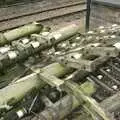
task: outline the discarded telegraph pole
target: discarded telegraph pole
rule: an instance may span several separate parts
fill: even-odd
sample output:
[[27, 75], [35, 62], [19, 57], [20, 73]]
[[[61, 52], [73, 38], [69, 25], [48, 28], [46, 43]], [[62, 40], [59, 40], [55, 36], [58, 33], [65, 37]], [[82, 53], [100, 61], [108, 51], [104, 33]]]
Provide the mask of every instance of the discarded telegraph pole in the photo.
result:
[[43, 26], [40, 24], [36, 22], [26, 25], [23, 26], [18, 28], [14, 29], [11, 30], [0, 34], [0, 46], [4, 45], [13, 41], [22, 37], [23, 37], [27, 36], [33, 33], [38, 33], [42, 30]]

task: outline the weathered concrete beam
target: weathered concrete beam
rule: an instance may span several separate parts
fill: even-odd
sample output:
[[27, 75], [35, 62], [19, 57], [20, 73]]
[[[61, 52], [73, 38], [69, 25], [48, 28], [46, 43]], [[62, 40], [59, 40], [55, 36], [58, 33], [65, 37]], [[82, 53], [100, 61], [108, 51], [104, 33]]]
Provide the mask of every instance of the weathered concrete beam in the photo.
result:
[[[83, 103], [81, 102], [80, 102], [76, 99], [77, 98], [71, 95], [68, 95], [66, 96], [51, 106], [52, 107], [47, 108], [42, 112], [35, 117], [31, 119], [34, 120], [39, 120], [37, 119], [42, 120], [57, 120], [55, 119], [60, 120], [62, 119], [69, 114], [76, 108], [81, 104]], [[90, 82], [85, 82], [84, 84], [80, 85], [80, 90], [81, 88], [84, 92], [86, 94], [90, 96], [92, 93], [93, 95], [94, 89], [93, 91], [94, 85]], [[89, 88], [89, 92], [88, 90]]]

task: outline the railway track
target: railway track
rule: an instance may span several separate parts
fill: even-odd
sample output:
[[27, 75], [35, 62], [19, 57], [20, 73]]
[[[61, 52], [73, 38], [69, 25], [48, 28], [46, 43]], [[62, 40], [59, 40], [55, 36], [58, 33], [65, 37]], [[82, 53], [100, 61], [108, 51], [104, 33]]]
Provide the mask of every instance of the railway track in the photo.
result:
[[96, 92], [94, 96], [96, 99], [96, 100], [100, 102], [111, 96], [115, 94], [119, 91], [120, 91], [120, 73], [119, 75], [120, 71], [120, 58], [118, 57], [114, 58], [116, 59], [112, 59], [110, 60], [104, 65], [97, 70], [96, 73], [92, 74], [88, 77], [86, 77], [94, 81], [99, 87], [98, 86], [98, 91]]
[[[97, 88], [95, 93], [91, 96], [100, 104], [101, 107], [109, 112], [110, 112], [111, 115], [114, 116], [115, 119], [113, 120], [120, 120], [120, 102], [119, 104], [120, 98], [120, 57], [116, 57], [109, 60], [103, 65], [99, 68], [93, 73], [91, 73], [85, 77], [84, 76], [84, 81], [81, 80], [83, 80], [83, 76], [82, 79], [80, 76], [81, 81], [84, 83], [86, 81], [90, 81], [94, 83], [95, 83], [96, 88]], [[70, 117], [68, 116], [66, 120], [76, 120], [77, 116], [79, 117], [81, 108], [81, 105], [79, 109], [78, 107], [75, 111], [73, 111]], [[74, 79], [76, 80], [77, 75]], [[78, 78], [77, 78], [78, 80], [80, 79]]]
[[19, 5], [22, 5], [29, 2], [32, 3], [36, 2], [36, 1], [40, 1], [38, 0], [33, 0], [35, 1], [28, 0], [19, 0], [21, 1], [17, 0], [1, 0], [0, 3], [0, 7], [5, 7], [3, 8], [8, 7]]
[[3, 16], [1, 17], [0, 18], [0, 27], [1, 25], [0, 31], [1, 31], [17, 27], [28, 23], [34, 21], [39, 21], [44, 23], [44, 21], [50, 21], [51, 19], [60, 17], [64, 16], [68, 16], [72, 14], [79, 13], [77, 12], [81, 13], [86, 10], [86, 6], [84, 1], [82, 0], [81, 1], [75, 0], [74, 2], [72, 1], [67, 1], [69, 0], [63, 1], [64, 0], [60, 1], [54, 2], [54, 0], [51, 0], [53, 1], [47, 3], [47, 4], [41, 2], [28, 3], [30, 4], [28, 5], [23, 5], [17, 6], [17, 5], [13, 7], [10, 6], [10, 7], [1, 8], [0, 16]]
[[[1, 8], [0, 16], [1, 14], [2, 16], [2, 18], [0, 18], [0, 22], [3, 21], [14, 19], [20, 17], [29, 16], [35, 14], [37, 14], [43, 12], [47, 12], [51, 10], [54, 10], [62, 8], [74, 6], [79, 5], [81, 5], [85, 3], [84, 1], [79, 1], [77, 0], [73, 2], [69, 1], [70, 2], [61, 2], [53, 3], [45, 4], [45, 5], [40, 2], [35, 3], [31, 3], [30, 6], [27, 7], [26, 5], [22, 5], [18, 6], [19, 5], [14, 6], [14, 9], [13, 6], [4, 8]], [[18, 8], [22, 8], [21, 12], [20, 10], [17, 10]], [[37, 4], [39, 6], [33, 7], [33, 6]], [[30, 9], [28, 8], [32, 7], [32, 9]], [[16, 11], [14, 11], [15, 9], [16, 9]], [[27, 8], [28, 10], [26, 11]], [[20, 12], [22, 13], [19, 13]], [[7, 14], [9, 15], [6, 15]]]
[[120, 58], [118, 57], [115, 58], [110, 60], [103, 66], [104, 67], [99, 68], [96, 74], [94, 74], [90, 75], [91, 80], [95, 82], [98, 87], [97, 91], [96, 92], [93, 96], [99, 103], [100, 101], [100, 103], [103, 108], [107, 108], [110, 113], [114, 116], [116, 120], [120, 120], [120, 110], [119, 101], [120, 97], [119, 99], [120, 83]]
[[[107, 108], [107, 111], [111, 113], [114, 116], [115, 120], [120, 120], [120, 104], [119, 102], [120, 98], [119, 94], [120, 96], [120, 57], [115, 57], [117, 58], [113, 58], [108, 61], [103, 65], [95, 72], [90, 74], [85, 77], [87, 79], [84, 81], [90, 81], [94, 82], [97, 89], [95, 93], [91, 96], [99, 103], [100, 103], [101, 107], [105, 109]], [[73, 115], [74, 117], [74, 113], [73, 111]], [[79, 112], [79, 109], [78, 110]]]

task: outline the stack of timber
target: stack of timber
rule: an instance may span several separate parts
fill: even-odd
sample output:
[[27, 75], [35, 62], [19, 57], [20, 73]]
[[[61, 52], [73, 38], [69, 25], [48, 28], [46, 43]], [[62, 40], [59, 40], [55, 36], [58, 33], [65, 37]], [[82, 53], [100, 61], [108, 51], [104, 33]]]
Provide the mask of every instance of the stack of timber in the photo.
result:
[[120, 1], [118, 0], [92, 0], [91, 9], [91, 16], [90, 25], [91, 29], [94, 28], [98, 27], [102, 25], [110, 25], [116, 23], [116, 24], [120, 24], [120, 18], [119, 20], [120, 14]]
[[120, 116], [120, 95], [120, 55], [120, 26], [116, 24], [107, 27], [101, 26], [93, 31], [89, 31], [86, 33], [80, 33], [80, 24], [70, 24], [69, 26], [63, 27], [57, 30], [53, 31], [48, 27], [36, 22], [31, 23], [33, 24], [28, 24], [15, 29], [14, 29], [1, 33], [0, 44], [0, 112], [0, 120], [68, 120], [109, 120], [119, 120]]

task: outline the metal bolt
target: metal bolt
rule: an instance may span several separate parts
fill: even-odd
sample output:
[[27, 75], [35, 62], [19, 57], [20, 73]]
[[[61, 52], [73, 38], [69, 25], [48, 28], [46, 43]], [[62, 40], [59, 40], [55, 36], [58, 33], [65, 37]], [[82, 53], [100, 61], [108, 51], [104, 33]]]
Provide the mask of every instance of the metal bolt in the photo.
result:
[[115, 90], [117, 90], [118, 86], [117, 85], [113, 85], [112, 88]]
[[97, 77], [100, 81], [103, 77], [102, 75], [98, 75]]

